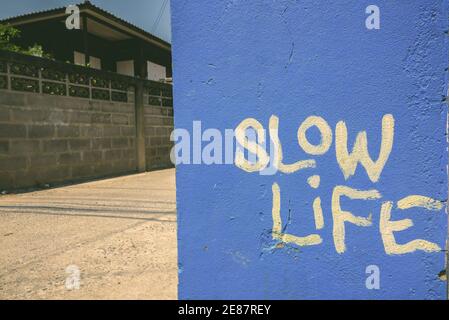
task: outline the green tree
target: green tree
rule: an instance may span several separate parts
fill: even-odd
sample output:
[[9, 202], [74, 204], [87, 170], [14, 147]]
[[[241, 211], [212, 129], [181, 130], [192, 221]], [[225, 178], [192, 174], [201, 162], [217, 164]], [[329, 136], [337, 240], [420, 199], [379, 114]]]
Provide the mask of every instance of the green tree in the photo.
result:
[[13, 43], [13, 41], [20, 38], [20, 30], [17, 29], [9, 25], [4, 25], [0, 24], [0, 50], [4, 50], [16, 52], [35, 56], [40, 57], [51, 58], [50, 54], [45, 53], [41, 45], [35, 44], [29, 48], [25, 49]]

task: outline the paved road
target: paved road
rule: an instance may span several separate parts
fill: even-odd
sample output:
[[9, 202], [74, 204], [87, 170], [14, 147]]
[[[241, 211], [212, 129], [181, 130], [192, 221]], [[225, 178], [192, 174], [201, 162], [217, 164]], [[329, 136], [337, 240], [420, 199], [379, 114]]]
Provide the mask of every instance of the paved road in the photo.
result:
[[[0, 299], [176, 299], [177, 295], [175, 175], [174, 169], [169, 169], [58, 188], [24, 194], [0, 196]], [[80, 286], [77, 290], [77, 269], [80, 273]]]

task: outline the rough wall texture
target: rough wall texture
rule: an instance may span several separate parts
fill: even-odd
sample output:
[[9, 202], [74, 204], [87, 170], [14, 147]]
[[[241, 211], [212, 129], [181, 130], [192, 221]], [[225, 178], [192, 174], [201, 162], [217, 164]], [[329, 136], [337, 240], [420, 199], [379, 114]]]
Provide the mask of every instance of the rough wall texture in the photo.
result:
[[66, 97], [58, 97], [47, 95], [1, 91], [0, 96], [0, 189], [10, 189], [30, 187], [53, 183], [74, 181], [82, 179], [121, 174], [135, 171], [136, 167], [134, 103], [105, 102]]
[[[303, 169], [279, 170], [275, 174], [261, 175], [257, 170], [249, 172], [236, 165], [178, 165], [177, 171], [178, 244], [179, 260], [179, 297], [183, 299], [220, 298], [351, 299], [442, 299], [446, 297], [445, 264], [447, 177], [446, 106], [443, 101], [447, 88], [447, 1], [429, 0], [399, 1], [231, 1], [215, 2], [196, 0], [172, 2], [175, 113], [175, 127], [192, 130], [192, 121], [201, 119], [203, 128], [234, 129], [245, 119], [253, 118], [268, 130], [271, 117], [272, 128], [280, 127], [264, 137], [282, 144], [283, 158], [271, 152], [271, 162], [290, 164], [300, 160], [311, 160]], [[351, 152], [359, 132], [359, 147], [367, 138], [369, 155], [357, 154], [354, 167], [344, 150]], [[380, 29], [366, 28], [366, 21], [373, 12], [370, 3], [380, 9]], [[297, 140], [298, 127], [310, 116], [321, 117], [310, 120], [311, 129]]]

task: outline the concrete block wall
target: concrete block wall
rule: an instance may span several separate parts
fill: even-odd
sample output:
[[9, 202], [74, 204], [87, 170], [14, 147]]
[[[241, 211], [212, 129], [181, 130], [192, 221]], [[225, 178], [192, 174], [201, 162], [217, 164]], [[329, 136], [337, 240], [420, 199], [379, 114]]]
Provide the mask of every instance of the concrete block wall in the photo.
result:
[[0, 190], [18, 189], [106, 176], [123, 174], [136, 171], [135, 124], [134, 102], [130, 103], [107, 102], [85, 99], [8, 91], [0, 91]]
[[173, 165], [170, 160], [170, 152], [173, 144], [170, 140], [170, 135], [173, 130], [174, 123], [173, 120], [173, 107], [162, 107], [149, 105], [144, 107], [145, 123], [145, 144], [146, 148], [145, 152], [146, 156], [146, 165], [147, 169], [155, 169], [171, 167]]
[[173, 128], [173, 105], [171, 85], [139, 78], [125, 76], [26, 55], [0, 50], [0, 190], [11, 190], [65, 182], [69, 182], [169, 167], [173, 166], [170, 160], [170, 135]]

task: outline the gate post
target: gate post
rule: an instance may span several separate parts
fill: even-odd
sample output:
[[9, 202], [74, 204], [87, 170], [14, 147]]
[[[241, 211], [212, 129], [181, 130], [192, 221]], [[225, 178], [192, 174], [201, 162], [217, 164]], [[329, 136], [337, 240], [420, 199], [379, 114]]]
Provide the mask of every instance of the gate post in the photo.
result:
[[145, 172], [146, 170], [145, 140], [144, 123], [144, 90], [143, 81], [137, 81], [135, 88], [135, 114], [136, 136], [136, 154], [137, 172]]

